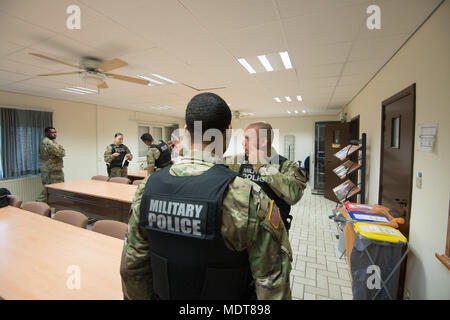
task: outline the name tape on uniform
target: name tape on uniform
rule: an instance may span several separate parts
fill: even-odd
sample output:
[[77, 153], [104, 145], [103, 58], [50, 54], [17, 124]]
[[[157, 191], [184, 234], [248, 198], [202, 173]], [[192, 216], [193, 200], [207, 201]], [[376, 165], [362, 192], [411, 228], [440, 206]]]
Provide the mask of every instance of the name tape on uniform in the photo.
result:
[[195, 203], [163, 200], [159, 199], [150, 199], [148, 215], [148, 228], [169, 232], [198, 237], [202, 237], [205, 236], [206, 228], [206, 223], [207, 203]]

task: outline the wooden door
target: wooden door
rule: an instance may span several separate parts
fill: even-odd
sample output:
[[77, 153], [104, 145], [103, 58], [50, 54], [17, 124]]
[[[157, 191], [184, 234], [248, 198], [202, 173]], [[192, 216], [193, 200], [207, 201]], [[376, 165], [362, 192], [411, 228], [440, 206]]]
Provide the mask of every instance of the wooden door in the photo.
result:
[[338, 200], [332, 190], [334, 188], [343, 182], [333, 171], [333, 170], [344, 162], [334, 156], [335, 153], [349, 144], [350, 140], [350, 123], [337, 123], [326, 125], [325, 132], [325, 164], [324, 187], [324, 197], [338, 203]]
[[[401, 225], [399, 229], [405, 237], [409, 238], [411, 199], [413, 175], [414, 138], [415, 126], [415, 84], [382, 102], [382, 123], [381, 146], [380, 172], [379, 193], [379, 204], [390, 208], [391, 215], [395, 217], [403, 217], [405, 220], [405, 224]], [[398, 299], [403, 297], [403, 289], [406, 266], [406, 259], [401, 268]]]

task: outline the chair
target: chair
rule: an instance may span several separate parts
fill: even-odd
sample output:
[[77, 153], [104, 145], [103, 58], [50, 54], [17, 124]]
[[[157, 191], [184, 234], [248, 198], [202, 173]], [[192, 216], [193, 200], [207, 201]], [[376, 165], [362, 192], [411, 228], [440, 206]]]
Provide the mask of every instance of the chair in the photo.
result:
[[90, 179], [95, 180], [104, 181], [108, 181], [109, 179], [109, 177], [100, 175], [96, 175], [98, 176], [94, 176]]
[[22, 207], [22, 209], [25, 210], [35, 213], [36, 213], [43, 216], [50, 217], [50, 210], [51, 210], [49, 205], [43, 202], [42, 202], [33, 201], [25, 203]]
[[92, 231], [104, 234], [113, 237], [124, 240], [127, 230], [127, 224], [126, 224], [122, 222], [111, 220], [100, 220], [96, 222], [95, 223], [92, 228]]
[[71, 210], [59, 210], [54, 216], [55, 220], [70, 224], [81, 228], [86, 228], [88, 221], [88, 217], [82, 213], [77, 211]]
[[132, 181], [134, 182], [131, 184], [136, 185], [140, 185], [142, 183], [143, 179], [139, 180]]
[[7, 195], [7, 197], [9, 201], [9, 205], [15, 207], [20, 208], [20, 207], [22, 203], [23, 202], [21, 198], [15, 195]]
[[109, 179], [109, 182], [118, 183], [126, 184], [130, 184], [131, 181], [127, 178], [123, 177], [114, 177]]

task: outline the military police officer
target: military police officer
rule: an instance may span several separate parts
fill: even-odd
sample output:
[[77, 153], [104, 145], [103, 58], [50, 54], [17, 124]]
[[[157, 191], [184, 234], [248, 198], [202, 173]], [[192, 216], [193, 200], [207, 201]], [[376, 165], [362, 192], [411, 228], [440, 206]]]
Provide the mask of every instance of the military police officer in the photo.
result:
[[115, 140], [113, 144], [108, 145], [104, 154], [104, 160], [106, 163], [109, 177], [127, 177], [128, 175], [127, 168], [130, 160], [132, 160], [132, 154], [127, 146], [123, 144], [123, 133], [115, 133]]
[[222, 133], [222, 137], [214, 139], [221, 147], [212, 154], [204, 141], [190, 138], [191, 148], [172, 165], [157, 171], [145, 179], [138, 188], [133, 199], [132, 209], [122, 255], [121, 268], [122, 286], [125, 299], [245, 299], [255, 293], [258, 299], [291, 299], [290, 278], [292, 252], [287, 233], [276, 205], [257, 184], [248, 179], [242, 178], [222, 164], [223, 160], [221, 155], [227, 146], [225, 135], [226, 129], [231, 129], [231, 111], [223, 99], [213, 93], [202, 93], [191, 99], [186, 110], [186, 133], [194, 136], [194, 122], [201, 121], [201, 135], [210, 129]]
[[63, 147], [56, 142], [57, 133], [55, 127], [46, 127], [44, 133], [45, 131], [45, 136], [40, 143], [39, 148], [39, 163], [41, 175], [42, 182], [44, 189], [37, 200], [43, 202], [47, 202], [47, 192], [45, 186], [47, 184], [52, 184], [57, 183], [64, 182], [63, 163], [63, 158], [65, 155], [65, 151]]
[[[225, 161], [231, 170], [238, 172], [241, 176], [249, 179], [258, 184], [275, 203], [280, 210], [281, 216], [288, 231], [293, 217], [289, 214], [292, 205], [296, 204], [301, 198], [306, 187], [307, 178], [296, 162], [291, 161], [280, 155], [276, 151], [272, 146], [273, 134], [273, 130], [270, 124], [265, 122], [256, 122], [248, 126], [244, 131], [244, 141], [245, 157], [241, 157], [237, 156], [232, 159], [228, 158]], [[240, 164], [239, 158], [243, 160]]]
[[165, 167], [171, 163], [171, 152], [167, 143], [161, 140], [154, 141], [153, 137], [148, 133], [146, 133], [141, 136], [141, 139], [149, 148], [147, 155], [147, 169], [148, 175], [152, 174], [156, 169], [156, 168], [160, 169]]

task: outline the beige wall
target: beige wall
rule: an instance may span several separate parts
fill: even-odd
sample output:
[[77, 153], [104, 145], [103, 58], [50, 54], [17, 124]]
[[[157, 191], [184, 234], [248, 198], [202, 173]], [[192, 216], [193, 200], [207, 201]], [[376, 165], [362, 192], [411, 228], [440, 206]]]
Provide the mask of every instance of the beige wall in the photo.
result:
[[[368, 170], [367, 175], [369, 203], [376, 203], [378, 199], [379, 175], [380, 166], [381, 106], [382, 101], [416, 82], [416, 144], [414, 158], [414, 177], [421, 171], [423, 175], [422, 189], [418, 189], [414, 182], [412, 196], [410, 230], [410, 247], [412, 251], [408, 258], [406, 286], [410, 293], [412, 299], [450, 299], [450, 272], [435, 257], [436, 252], [443, 253], [445, 248], [449, 203], [450, 179], [450, 145], [448, 140], [450, 136], [450, 44], [449, 40], [450, 20], [450, 2], [446, 1], [366, 87], [346, 108], [349, 118], [360, 114], [360, 131], [368, 134]], [[439, 122], [438, 136], [432, 153], [417, 151], [418, 123]]]
[[116, 132], [124, 133], [124, 142], [136, 157], [129, 166], [131, 171], [139, 168], [137, 159], [138, 145], [138, 123], [184, 124], [184, 119], [173, 118], [121, 109], [63, 100], [16, 93], [0, 91], [0, 106], [15, 107], [53, 111], [53, 124], [58, 133], [57, 141], [64, 146], [66, 153], [64, 160], [64, 170], [66, 181], [89, 178], [98, 174], [106, 175], [106, 167], [102, 157], [107, 145], [112, 143]]

